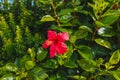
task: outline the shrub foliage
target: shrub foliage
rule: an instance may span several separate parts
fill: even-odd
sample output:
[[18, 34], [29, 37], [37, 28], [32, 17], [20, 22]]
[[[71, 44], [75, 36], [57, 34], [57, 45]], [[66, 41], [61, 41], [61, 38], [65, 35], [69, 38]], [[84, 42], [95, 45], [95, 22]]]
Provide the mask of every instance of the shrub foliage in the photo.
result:
[[[120, 23], [120, 0], [11, 0], [12, 3], [7, 0], [1, 0], [0, 5], [0, 80], [120, 80]], [[49, 58], [49, 49], [42, 48], [42, 44], [47, 38], [47, 30], [52, 30], [58, 32], [68, 32], [70, 37], [69, 41], [64, 42], [67, 46], [67, 52], [62, 55], [57, 55], [53, 58]]]

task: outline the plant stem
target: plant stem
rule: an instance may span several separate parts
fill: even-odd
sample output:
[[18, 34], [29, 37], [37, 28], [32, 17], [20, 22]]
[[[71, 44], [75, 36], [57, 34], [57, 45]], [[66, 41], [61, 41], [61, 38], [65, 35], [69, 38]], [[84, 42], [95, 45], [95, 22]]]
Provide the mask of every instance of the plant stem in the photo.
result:
[[[76, 8], [76, 0], [74, 0], [74, 9]], [[74, 10], [74, 18], [76, 18], [76, 11]]]
[[53, 9], [56, 20], [56, 21], [58, 25], [59, 27], [60, 25], [60, 23], [59, 18], [56, 11], [56, 8], [53, 2], [51, 2], [51, 5]]
[[97, 25], [92, 36], [92, 41], [94, 41], [95, 37], [96, 34], [98, 30], [98, 26]]

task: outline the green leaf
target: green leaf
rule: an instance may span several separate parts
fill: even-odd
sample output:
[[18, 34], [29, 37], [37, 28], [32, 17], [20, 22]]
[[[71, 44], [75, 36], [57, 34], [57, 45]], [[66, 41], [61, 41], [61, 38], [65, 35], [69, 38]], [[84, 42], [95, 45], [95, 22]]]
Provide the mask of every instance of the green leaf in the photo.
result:
[[66, 22], [68, 23], [63, 23], [59, 26], [65, 27], [63, 26], [68, 26], [69, 27], [73, 26], [71, 22]]
[[65, 70], [59, 70], [56, 75], [57, 76], [57, 80], [67, 80], [67, 75]]
[[48, 59], [44, 64], [43, 62], [43, 67], [48, 68], [54, 69], [58, 68], [58, 64], [56, 60], [52, 59]]
[[64, 65], [65, 67], [72, 68], [77, 68], [78, 67], [76, 63], [71, 60], [67, 61]]
[[25, 68], [28, 70], [32, 69], [35, 65], [35, 62], [31, 61], [27, 61], [25, 64]]
[[88, 26], [80, 26], [79, 29], [85, 30], [92, 33], [91, 27], [90, 29]]
[[120, 50], [116, 50], [116, 52], [115, 50], [110, 58], [109, 63], [112, 64], [117, 64], [120, 60]]
[[45, 59], [47, 55], [47, 51], [42, 48], [38, 48], [37, 56], [37, 60], [40, 61], [44, 60]]
[[81, 59], [77, 61], [79, 66], [84, 70], [88, 72], [94, 72], [96, 68], [92, 63], [87, 60], [83, 59]]
[[85, 10], [79, 10], [78, 12], [86, 15], [90, 14], [91, 17], [95, 20], [93, 15], [89, 12]]
[[95, 21], [95, 23], [96, 25], [102, 27], [106, 25], [104, 24], [99, 21]]
[[28, 76], [28, 72], [23, 72], [26, 70], [22, 71], [21, 71], [19, 75], [16, 75], [16, 80], [21, 80], [27, 77], [25, 76]]
[[102, 15], [102, 17], [115, 15], [120, 15], [120, 11], [118, 10], [110, 10], [106, 12]]
[[24, 55], [20, 60], [20, 66], [23, 67], [25, 66], [26, 61], [27, 61], [31, 60], [30, 56], [26, 55]]
[[33, 68], [30, 74], [30, 76], [32, 79], [33, 80], [44, 80], [49, 76], [45, 73], [45, 69], [44, 71], [43, 69], [39, 67], [34, 67], [36, 68]]
[[72, 0], [72, 4], [76, 4], [77, 6], [80, 5], [81, 1], [79, 0]]
[[115, 70], [113, 71], [109, 71], [110, 74], [113, 75], [116, 80], [120, 80], [120, 70]]
[[108, 41], [98, 38], [99, 39], [95, 39], [95, 41], [96, 43], [109, 49], [111, 49], [111, 45]]
[[50, 76], [49, 80], [57, 80], [57, 76], [55, 75], [51, 75], [53, 76]]
[[73, 52], [73, 45], [70, 43], [67, 44], [67, 49], [68, 49], [66, 53], [63, 55], [68, 59], [72, 56]]
[[50, 15], [45, 15], [45, 17], [44, 15], [40, 21], [42, 22], [55, 21], [55, 19]]
[[112, 74], [116, 80], [120, 80], [120, 77], [115, 73], [113, 74]]
[[60, 3], [56, 4], [56, 8], [57, 8], [63, 5], [63, 1], [59, 1], [59, 2]]
[[0, 75], [2, 75], [6, 73], [6, 69], [3, 68], [5, 67], [0, 67]]
[[18, 70], [17, 66], [13, 63], [7, 63], [3, 68], [8, 71], [15, 72]]
[[53, 3], [53, 0], [39, 0], [41, 3], [46, 4], [51, 4], [52, 1]]
[[104, 59], [102, 58], [98, 58], [100, 59], [96, 60], [96, 64], [99, 68], [101, 64], [102, 65], [104, 61]]
[[57, 30], [63, 32], [68, 32], [70, 36], [71, 33], [72, 35], [72, 30], [71, 29], [67, 29], [60, 27], [58, 29], [58, 26], [52, 25], [50, 28], [50, 29], [55, 30]]
[[21, 74], [17, 76], [16, 75], [16, 80], [21, 80], [25, 77], [27, 77], [22, 74]]
[[9, 73], [4, 75], [0, 78], [0, 80], [15, 80], [15, 75], [11, 73]]
[[76, 43], [75, 42], [77, 38], [76, 36], [71, 36], [70, 38], [70, 42], [72, 43]]
[[77, 46], [79, 54], [85, 59], [88, 60], [92, 60], [92, 51], [90, 47], [83, 45], [79, 45], [81, 46]]
[[30, 48], [28, 49], [28, 53], [29, 53], [31, 58], [34, 60], [36, 53], [34, 49], [35, 48]]
[[108, 70], [109, 70], [115, 67], [116, 66], [112, 66], [110, 63], [106, 62], [105, 64], [105, 68]]
[[111, 16], [106, 16], [101, 19], [100, 22], [102, 22], [102, 23], [107, 25], [111, 25], [120, 17], [117, 15], [109, 15]]
[[99, 21], [95, 21], [95, 24], [99, 27], [110, 28], [112, 28], [112, 26], [110, 26]]
[[76, 39], [81, 39], [85, 38], [88, 34], [88, 31], [84, 30], [80, 30], [76, 31], [74, 35], [78, 38]]
[[83, 6], [78, 6], [73, 9], [77, 12], [79, 12], [81, 9], [82, 11]]
[[60, 16], [66, 15], [72, 13], [70, 12], [74, 12], [74, 9], [70, 9], [68, 8], [66, 9], [61, 9], [61, 11], [57, 14]]
[[114, 29], [108, 28], [99, 28], [98, 31], [98, 35], [106, 37], [111, 37], [115, 36], [115, 31], [112, 30]]
[[69, 78], [77, 80], [87, 80], [85, 76], [75, 75], [71, 76], [68, 76]]
[[59, 17], [61, 18], [60, 19], [59, 18], [60, 22], [64, 23], [68, 23], [72, 18], [72, 15], [69, 13], [67, 14]]

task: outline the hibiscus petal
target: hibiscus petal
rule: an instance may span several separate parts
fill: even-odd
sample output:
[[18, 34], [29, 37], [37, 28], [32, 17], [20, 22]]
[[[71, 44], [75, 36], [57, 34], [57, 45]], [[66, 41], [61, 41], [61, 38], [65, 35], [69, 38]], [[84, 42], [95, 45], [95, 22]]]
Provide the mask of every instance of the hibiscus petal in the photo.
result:
[[42, 45], [43, 48], [48, 48], [53, 42], [50, 40], [46, 40]]
[[50, 58], [53, 58], [56, 54], [56, 45], [54, 44], [53, 43], [50, 47]]
[[61, 42], [59, 42], [56, 47], [56, 49], [58, 53], [59, 54], [63, 54], [67, 51], [67, 47], [65, 43]]
[[58, 33], [57, 39], [60, 41], [64, 42], [65, 41], [69, 40], [69, 36], [67, 32], [63, 32], [65, 33]]
[[48, 31], [48, 39], [51, 40], [55, 40], [57, 37], [57, 35], [55, 31], [49, 30]]

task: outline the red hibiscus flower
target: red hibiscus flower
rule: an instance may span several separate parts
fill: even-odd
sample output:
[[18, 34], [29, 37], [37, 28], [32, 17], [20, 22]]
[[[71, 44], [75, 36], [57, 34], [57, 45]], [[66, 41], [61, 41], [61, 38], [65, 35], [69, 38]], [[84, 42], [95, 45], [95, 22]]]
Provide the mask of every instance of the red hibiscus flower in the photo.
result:
[[52, 58], [58, 53], [59, 54], [63, 54], [67, 51], [67, 47], [65, 43], [64, 42], [68, 40], [69, 40], [69, 36], [67, 32], [61, 33], [56, 34], [56, 32], [51, 30], [48, 30], [48, 37], [47, 35], [48, 38], [42, 45], [43, 48], [48, 48], [50, 45], [50, 58]]

